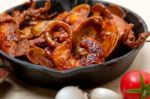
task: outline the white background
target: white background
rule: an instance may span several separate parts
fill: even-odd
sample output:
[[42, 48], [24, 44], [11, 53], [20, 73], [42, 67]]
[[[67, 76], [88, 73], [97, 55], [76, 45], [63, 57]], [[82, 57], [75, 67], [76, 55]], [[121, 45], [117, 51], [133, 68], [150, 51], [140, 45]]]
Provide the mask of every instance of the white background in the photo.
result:
[[[39, 88], [32, 87], [28, 85], [21, 84], [17, 81], [13, 81], [8, 78], [8, 81], [12, 83], [12, 84], [11, 88], [7, 89], [6, 88], [8, 87], [3, 87], [1, 84], [0, 87], [1, 89], [0, 90], [7, 90], [7, 91], [2, 93], [2, 91], [0, 91], [0, 99], [51, 99], [54, 95], [55, 97], [56, 91]], [[146, 22], [150, 30], [150, 13], [149, 8], [150, 10], [149, 0], [104, 0], [107, 1], [112, 2], [123, 6], [139, 14]], [[150, 72], [150, 50], [150, 43], [146, 43], [145, 45], [140, 52], [136, 58], [136, 59], [133, 63], [130, 69], [131, 70], [135, 69], [139, 70], [140, 69]], [[11, 7], [19, 4], [25, 1], [29, 1], [27, 0], [0, 0], [0, 12], [1, 12]], [[119, 84], [120, 78], [117, 79], [109, 83], [102, 86], [100, 87], [106, 87], [111, 89], [117, 92], [121, 92], [119, 90]], [[3, 88], [5, 89], [2, 89]]]

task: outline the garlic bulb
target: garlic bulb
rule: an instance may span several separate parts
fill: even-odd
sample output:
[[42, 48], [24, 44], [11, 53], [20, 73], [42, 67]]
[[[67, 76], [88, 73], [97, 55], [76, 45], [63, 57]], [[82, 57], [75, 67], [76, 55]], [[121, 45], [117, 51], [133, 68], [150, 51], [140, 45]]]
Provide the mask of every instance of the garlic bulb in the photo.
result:
[[87, 94], [88, 93], [85, 93], [80, 89], [77, 87], [72, 86], [69, 86], [62, 88], [57, 94], [55, 98], [56, 99], [88, 99]]
[[93, 89], [90, 93], [90, 96], [89, 94], [90, 99], [123, 99], [119, 94], [109, 89], [103, 88], [95, 88], [97, 89]]

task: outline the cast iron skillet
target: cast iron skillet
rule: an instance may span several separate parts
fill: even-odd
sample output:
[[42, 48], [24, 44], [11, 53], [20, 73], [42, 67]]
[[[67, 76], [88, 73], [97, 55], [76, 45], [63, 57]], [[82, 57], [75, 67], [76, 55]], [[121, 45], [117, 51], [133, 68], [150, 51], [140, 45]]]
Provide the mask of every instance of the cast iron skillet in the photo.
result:
[[[41, 66], [39, 65], [32, 64], [28, 62], [17, 59], [10, 56], [5, 53], [1, 50], [0, 51], [0, 56], [3, 62], [2, 66], [5, 66], [13, 73], [18, 77], [24, 81], [34, 85], [49, 88], [59, 88], [68, 85], [76, 85], [82, 87], [88, 87], [93, 86], [98, 84], [99, 85], [103, 84], [115, 79], [126, 71], [134, 60], [139, 51], [142, 48], [143, 44], [141, 47], [130, 50], [123, 48], [118, 48], [121, 50], [119, 51], [120, 55], [116, 58], [114, 58], [105, 62], [106, 63], [89, 66], [84, 66], [79, 68], [75, 68], [70, 70], [63, 71], [59, 71]], [[64, 10], [69, 10], [74, 6], [81, 3], [88, 3], [91, 5], [100, 2], [106, 5], [109, 5], [110, 3], [100, 1], [92, 0], [52, 0], [53, 4], [52, 10], [49, 13], [57, 11], [60, 12]], [[147, 32], [148, 30], [146, 25], [142, 18], [133, 12], [125, 8], [122, 8], [125, 10], [126, 14], [125, 20], [128, 22], [132, 23], [135, 25], [133, 29], [133, 31], [137, 34], [143, 32]], [[28, 7], [24, 4], [18, 6], [12, 9], [17, 9], [22, 10], [27, 8]], [[38, 5], [38, 7], [42, 7], [45, 1], [43, 0], [39, 0], [41, 1], [37, 1]], [[8, 10], [9, 13], [12, 10]]]

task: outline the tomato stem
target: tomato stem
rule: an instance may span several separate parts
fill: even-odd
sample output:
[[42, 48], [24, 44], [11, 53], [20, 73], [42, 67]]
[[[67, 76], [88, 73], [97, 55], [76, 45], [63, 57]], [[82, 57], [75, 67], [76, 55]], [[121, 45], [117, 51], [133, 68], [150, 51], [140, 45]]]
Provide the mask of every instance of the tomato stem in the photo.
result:
[[146, 97], [150, 96], [150, 84], [147, 84], [147, 86], [144, 82], [144, 76], [143, 78], [142, 74], [140, 74], [140, 88], [135, 89], [131, 89], [127, 90], [127, 94], [128, 93], [132, 94], [139, 93], [141, 96], [140, 95], [141, 99], [145, 99]]

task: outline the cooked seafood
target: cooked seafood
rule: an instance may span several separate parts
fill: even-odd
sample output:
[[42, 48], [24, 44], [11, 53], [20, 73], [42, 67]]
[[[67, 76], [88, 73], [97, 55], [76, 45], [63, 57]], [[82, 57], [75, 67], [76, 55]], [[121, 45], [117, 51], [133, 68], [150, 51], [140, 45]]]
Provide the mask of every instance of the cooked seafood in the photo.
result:
[[82, 4], [78, 5], [70, 11], [66, 11], [58, 13], [59, 12], [49, 14], [52, 4], [50, 0], [46, 2], [44, 7], [40, 8], [36, 8], [36, 1], [30, 0], [30, 6], [27, 10], [21, 11], [14, 11], [10, 14], [4, 13], [0, 15], [0, 49], [8, 54], [13, 57], [23, 57], [32, 63], [51, 68], [59, 70], [63, 70], [96, 64], [100, 64], [104, 62], [109, 57], [115, 53], [118, 47], [125, 46], [131, 49], [139, 47], [144, 43], [146, 39], [150, 34], [150, 32], [145, 33], [141, 33], [136, 37], [132, 29], [135, 25], [131, 23], [127, 23], [124, 19], [126, 14], [123, 9], [116, 5], [106, 6], [100, 3], [94, 4], [96, 5]]

